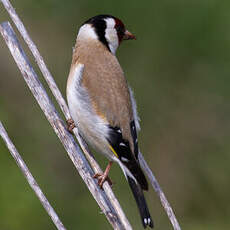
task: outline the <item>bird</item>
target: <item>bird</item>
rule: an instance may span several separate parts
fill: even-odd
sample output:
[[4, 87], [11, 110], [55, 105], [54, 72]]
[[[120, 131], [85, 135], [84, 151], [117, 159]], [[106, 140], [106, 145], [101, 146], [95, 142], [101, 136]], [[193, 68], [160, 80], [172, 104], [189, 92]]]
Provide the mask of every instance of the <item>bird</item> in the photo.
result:
[[127, 180], [133, 194], [138, 207], [143, 226], [153, 228], [154, 225], [144, 195], [143, 190], [148, 190], [148, 183], [139, 163], [139, 151], [137, 134], [140, 128], [136, 105], [133, 92], [126, 79], [123, 71], [116, 57], [116, 52], [121, 43], [126, 40], [135, 40], [136, 38], [132, 33], [128, 31], [122, 21], [118, 18], [111, 15], [102, 14], [93, 17], [84, 22], [79, 29], [75, 45], [73, 49], [72, 61], [66, 87], [67, 100], [71, 117], [67, 122], [69, 131], [71, 131], [76, 125], [80, 134], [85, 141], [97, 151], [105, 155], [109, 161], [108, 165], [103, 173], [93, 175], [98, 179], [98, 183], [101, 188], [106, 179], [111, 184], [108, 174], [113, 162], [117, 162], [121, 168]]

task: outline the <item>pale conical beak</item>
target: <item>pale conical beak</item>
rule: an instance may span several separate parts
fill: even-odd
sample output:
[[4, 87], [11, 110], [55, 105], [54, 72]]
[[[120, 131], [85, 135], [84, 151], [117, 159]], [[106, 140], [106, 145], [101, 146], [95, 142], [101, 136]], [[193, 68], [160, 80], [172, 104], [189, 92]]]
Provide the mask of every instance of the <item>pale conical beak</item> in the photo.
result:
[[123, 37], [123, 40], [134, 40], [132, 39], [136, 40], [136, 37], [131, 33], [127, 30], [126, 30]]

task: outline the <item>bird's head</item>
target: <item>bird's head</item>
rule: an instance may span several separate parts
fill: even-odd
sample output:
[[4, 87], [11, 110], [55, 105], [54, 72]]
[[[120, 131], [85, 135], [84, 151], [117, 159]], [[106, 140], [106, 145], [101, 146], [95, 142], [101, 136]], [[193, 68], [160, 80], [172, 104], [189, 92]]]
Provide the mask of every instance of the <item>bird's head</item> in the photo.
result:
[[136, 39], [134, 35], [132, 34], [127, 30], [126, 30], [125, 26], [121, 20], [110, 15], [98, 15], [87, 20], [81, 27], [78, 34], [78, 38], [81, 39], [96, 39], [103, 43], [108, 49], [108, 50], [114, 54], [115, 54], [116, 50], [121, 42], [124, 40]]

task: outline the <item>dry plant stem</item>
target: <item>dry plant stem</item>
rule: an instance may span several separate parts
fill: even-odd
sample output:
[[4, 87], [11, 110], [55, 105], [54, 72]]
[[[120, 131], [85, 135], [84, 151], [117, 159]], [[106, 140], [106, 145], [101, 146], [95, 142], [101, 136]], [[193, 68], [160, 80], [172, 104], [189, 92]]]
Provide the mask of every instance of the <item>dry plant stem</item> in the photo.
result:
[[159, 184], [152, 172], [148, 165], [144, 159], [142, 153], [139, 153], [139, 158], [140, 164], [142, 168], [146, 173], [146, 174], [151, 182], [151, 185], [158, 195], [160, 199], [161, 203], [165, 210], [172, 225], [174, 230], [181, 230], [180, 226], [173, 211], [173, 210], [170, 205]]
[[75, 142], [72, 136], [67, 130], [64, 123], [59, 116], [42, 85], [28, 60], [25, 53], [20, 45], [12, 28], [8, 22], [5, 22], [0, 25], [0, 31], [17, 65], [21, 72], [23, 77], [37, 101], [60, 140], [67, 152], [73, 163], [76, 168], [101, 209], [114, 229], [132, 229], [128, 221], [125, 223], [121, 222], [111, 202], [105, 194], [97, 185], [96, 181], [92, 177], [93, 173], [88, 163], [83, 154], [78, 146]]
[[36, 46], [31, 39], [27, 31], [22, 22], [18, 16], [15, 10], [11, 4], [9, 0], [0, 0], [9, 14], [26, 43], [32, 52], [38, 65], [48, 84], [52, 86], [50, 88], [55, 97], [59, 98], [58, 103], [64, 114], [66, 114], [68, 120], [70, 118], [70, 114], [67, 106], [54, 80], [46, 66], [44, 61], [38, 50]]
[[[52, 92], [56, 99], [66, 119], [66, 120], [71, 119], [69, 110], [67, 105], [52, 76], [45, 64], [45, 63], [36, 46], [30, 37], [25, 27], [12, 6], [9, 1], [10, 0], [1, 0], [4, 6], [8, 12], [11, 18], [15, 24], [32, 53], [43, 75]], [[79, 134], [77, 128], [73, 128], [75, 129], [73, 131], [76, 136], [81, 146], [95, 173], [101, 173], [102, 171], [90, 152], [86, 144]]]
[[12, 156], [15, 160], [18, 166], [21, 170], [29, 184], [34, 191], [37, 196], [50, 217], [57, 228], [59, 230], [66, 230], [66, 229], [60, 220], [58, 216], [43, 193], [36, 181], [30, 172], [28, 168], [9, 137], [0, 120], [0, 135], [5, 143]]
[[[30, 37], [27, 31], [19, 17], [9, 1], [10, 0], [1, 0], [4, 6], [8, 12], [11, 18], [15, 24], [32, 53], [45, 79], [50, 88], [60, 107], [66, 119], [67, 120], [71, 118], [70, 115], [69, 110], [66, 103], [61, 94], [51, 74], [45, 64], [45, 63], [36, 46]], [[130, 229], [131, 227], [121, 207], [110, 186], [108, 182], [103, 183], [103, 189], [106, 194], [111, 202], [119, 218], [124, 225], [126, 229]], [[93, 170], [95, 174], [103, 172], [98, 164], [89, 150], [87, 145], [84, 141], [79, 134], [77, 127], [72, 130], [73, 131], [83, 151]]]
[[[71, 119], [70, 114], [67, 106], [65, 101], [62, 96], [57, 86], [45, 64], [43, 59], [38, 50], [36, 46], [33, 42], [25, 28], [22, 22], [19, 18], [14, 9], [8, 0], [1, 0], [4, 6], [8, 12], [25, 41], [29, 47], [43, 75], [56, 99], [62, 110], [65, 116], [66, 120]], [[156, 179], [154, 175], [141, 154], [140, 155], [140, 162], [143, 169], [147, 175], [154, 189], [157, 193], [164, 208], [172, 224], [174, 230], [179, 230], [181, 229], [177, 220], [170, 205], [167, 200]], [[90, 152], [86, 143], [81, 137], [76, 127], [73, 131], [83, 151], [91, 166], [95, 173], [103, 173], [99, 166]], [[111, 190], [109, 185], [106, 181], [103, 186], [104, 191], [110, 199], [114, 201], [116, 210], [119, 213], [121, 220], [126, 221], [125, 214], [119, 211], [121, 209], [119, 203], [114, 195]], [[118, 211], [116, 208], [118, 206]]]
[[[26, 43], [30, 49], [39, 67], [45, 79], [57, 101], [66, 119], [67, 120], [71, 119], [70, 113], [67, 105], [52, 76], [45, 64], [45, 63], [36, 46], [30, 37], [27, 31], [19, 17], [9, 1], [10, 0], [1, 0], [1, 1], [8, 12], [11, 18], [15, 24], [17, 28], [21, 34]], [[86, 145], [84, 141], [79, 134], [77, 129], [76, 127], [73, 131], [76, 136], [92, 167], [95, 173], [98, 173], [103, 172], [102, 171], [90, 152]]]

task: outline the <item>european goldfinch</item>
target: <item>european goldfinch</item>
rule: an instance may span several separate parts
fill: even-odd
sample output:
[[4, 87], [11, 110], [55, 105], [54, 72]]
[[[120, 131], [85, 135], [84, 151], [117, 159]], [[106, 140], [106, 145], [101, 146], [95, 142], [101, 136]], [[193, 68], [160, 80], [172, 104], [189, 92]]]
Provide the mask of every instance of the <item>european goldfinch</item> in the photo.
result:
[[128, 85], [122, 69], [115, 55], [117, 48], [123, 40], [135, 39], [135, 36], [127, 30], [121, 20], [110, 15], [98, 15], [87, 20], [79, 29], [73, 54], [71, 67], [67, 83], [67, 100], [73, 122], [77, 126], [82, 137], [99, 152], [104, 154], [110, 161], [105, 171], [102, 175], [95, 175], [98, 179], [99, 186], [102, 186], [103, 182], [107, 179], [110, 168], [113, 161], [117, 162], [121, 168], [130, 186], [138, 206], [144, 229], [147, 226], [153, 228], [153, 223], [144, 197], [143, 190], [148, 190], [148, 183], [140, 167], [138, 156], [139, 151], [138, 147], [137, 132], [140, 129], [136, 107], [136, 103], [132, 91]]

